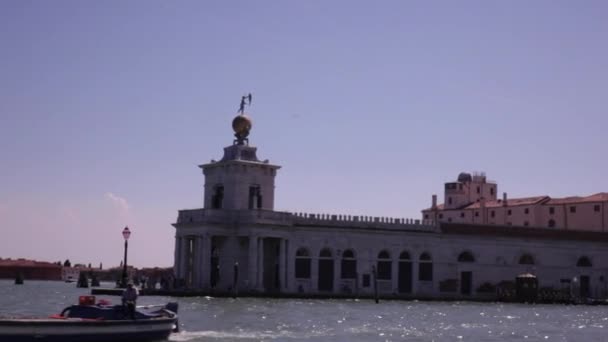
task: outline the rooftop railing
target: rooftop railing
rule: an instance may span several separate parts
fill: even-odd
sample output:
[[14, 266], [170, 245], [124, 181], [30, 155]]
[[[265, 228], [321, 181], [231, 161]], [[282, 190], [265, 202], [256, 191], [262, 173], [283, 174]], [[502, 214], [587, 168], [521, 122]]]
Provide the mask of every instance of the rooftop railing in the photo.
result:
[[198, 223], [250, 223], [295, 226], [319, 226], [353, 228], [375, 228], [401, 230], [409, 230], [432, 231], [436, 230], [436, 226], [434, 220], [423, 220], [407, 218], [382, 217], [316, 213], [296, 213], [265, 210], [237, 210], [215, 209], [193, 209], [189, 210], [180, 210], [178, 216], [177, 224]]

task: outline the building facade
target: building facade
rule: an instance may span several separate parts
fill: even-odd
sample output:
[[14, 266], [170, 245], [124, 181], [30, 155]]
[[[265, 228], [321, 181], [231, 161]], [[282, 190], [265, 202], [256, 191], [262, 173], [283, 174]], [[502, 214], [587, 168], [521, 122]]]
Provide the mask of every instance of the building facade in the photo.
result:
[[522, 198], [507, 198], [507, 192], [503, 193], [502, 199], [497, 199], [497, 183], [486, 180], [486, 176], [482, 173], [478, 174], [461, 173], [458, 177], [457, 181], [445, 183], [444, 198], [444, 203], [438, 205], [434, 194], [431, 207], [422, 211], [423, 218], [439, 222], [534, 227], [542, 227], [551, 229], [593, 231], [604, 232], [608, 231], [608, 193], [605, 192], [583, 197], [577, 196], [562, 198], [552, 198], [546, 195]]
[[[268, 295], [285, 295], [372, 296], [376, 288], [380, 296], [406, 298], [471, 298], [481, 296], [502, 282], [513, 281], [517, 275], [527, 272], [537, 275], [541, 287], [556, 289], [575, 281], [582, 296], [605, 297], [608, 266], [608, 233], [524, 228], [518, 221], [508, 221], [521, 227], [508, 227], [503, 224], [506, 216], [529, 215], [528, 224], [534, 226], [544, 218], [541, 204], [548, 204], [551, 199], [535, 198], [510, 201], [508, 207], [496, 198], [497, 186], [482, 175], [464, 176], [457, 182], [446, 184], [447, 205], [436, 206], [436, 196], [432, 208], [423, 212], [423, 220], [381, 217], [280, 212], [274, 210], [274, 183], [280, 166], [258, 160], [256, 148], [249, 145], [245, 138], [251, 127], [251, 120], [241, 115], [233, 123], [237, 139], [224, 150], [223, 158], [200, 166], [205, 179], [203, 209], [179, 210], [176, 224], [174, 273], [180, 287], [206, 292], [221, 293], [233, 292]], [[249, 125], [244, 135], [234, 123], [238, 120]], [[469, 215], [470, 221], [458, 221], [461, 212]], [[464, 209], [477, 204], [479, 209]]]
[[4, 259], [0, 258], [0, 279], [15, 279], [18, 275], [27, 280], [62, 280], [62, 266], [57, 264], [19, 258], [21, 259]]

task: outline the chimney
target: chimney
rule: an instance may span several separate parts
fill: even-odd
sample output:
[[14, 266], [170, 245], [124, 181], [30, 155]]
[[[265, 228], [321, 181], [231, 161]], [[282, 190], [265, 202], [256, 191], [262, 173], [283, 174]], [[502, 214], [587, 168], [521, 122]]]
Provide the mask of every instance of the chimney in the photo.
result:
[[507, 193], [505, 192], [503, 192], [503, 206], [507, 206]]
[[437, 207], [437, 195], [435, 194], [433, 195], [432, 196], [432, 209], [436, 209]]

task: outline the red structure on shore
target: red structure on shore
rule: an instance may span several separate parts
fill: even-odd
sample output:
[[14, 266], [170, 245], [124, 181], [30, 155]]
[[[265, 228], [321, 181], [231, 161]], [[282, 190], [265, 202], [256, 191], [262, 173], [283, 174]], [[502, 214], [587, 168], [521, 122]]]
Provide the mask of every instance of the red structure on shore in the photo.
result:
[[24, 259], [4, 259], [0, 258], [0, 279], [15, 279], [18, 274], [22, 275], [25, 280], [61, 280], [62, 266], [60, 265], [47, 262], [42, 262]]

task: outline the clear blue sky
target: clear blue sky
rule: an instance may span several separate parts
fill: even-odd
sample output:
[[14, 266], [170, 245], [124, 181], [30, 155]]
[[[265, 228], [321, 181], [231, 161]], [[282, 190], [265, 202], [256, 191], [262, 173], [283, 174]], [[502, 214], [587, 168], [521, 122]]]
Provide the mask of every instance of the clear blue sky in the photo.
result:
[[0, 5], [0, 256], [117, 265], [122, 257], [122, 228], [128, 224], [132, 230], [129, 258], [136, 266], [172, 266], [174, 227], [178, 209], [202, 207], [203, 176], [196, 165], [221, 157], [223, 147], [232, 144], [231, 122], [242, 94], [253, 92], [251, 144], [257, 146], [261, 158], [283, 166], [277, 177], [276, 210], [419, 218], [434, 193], [442, 197], [443, 183], [455, 179], [460, 171], [483, 171], [512, 197], [546, 195], [556, 197], [608, 191], [606, 144], [608, 87], [608, 1], [220, 1], [41, 1], [3, 0]]

